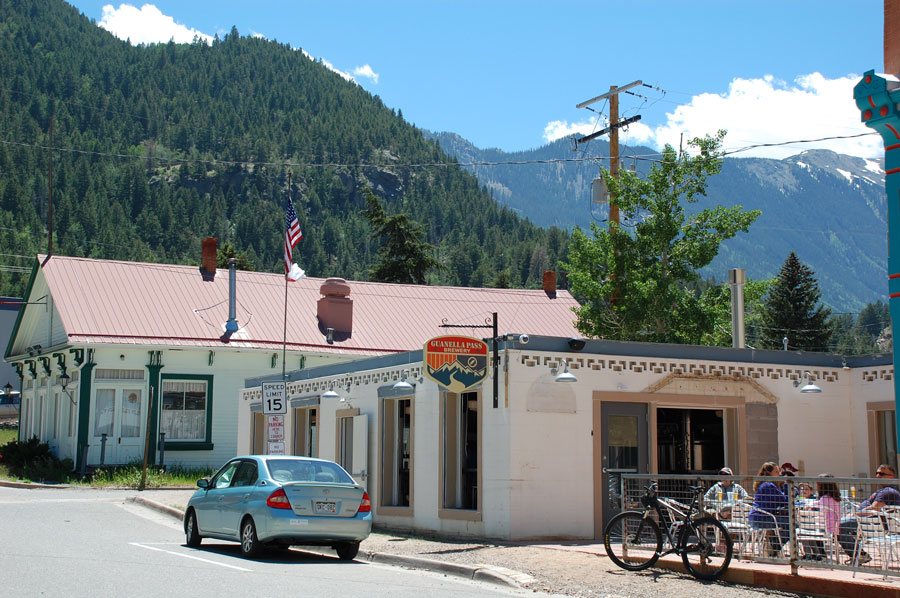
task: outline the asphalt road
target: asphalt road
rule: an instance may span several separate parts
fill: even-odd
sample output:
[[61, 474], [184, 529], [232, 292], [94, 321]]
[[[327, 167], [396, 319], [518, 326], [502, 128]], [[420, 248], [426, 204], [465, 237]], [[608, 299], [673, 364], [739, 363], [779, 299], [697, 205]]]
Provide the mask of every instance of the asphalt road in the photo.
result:
[[135, 492], [85, 489], [34, 490], [0, 487], [0, 539], [0, 588], [5, 596], [89, 597], [120, 596], [205, 596], [230, 597], [295, 595], [314, 596], [364, 596], [372, 598], [491, 596], [515, 596], [534, 595], [531, 591], [507, 589], [435, 573], [357, 562], [341, 562], [335, 557], [293, 550], [267, 554], [260, 560], [242, 559], [237, 544], [205, 540], [200, 550], [185, 547], [180, 522], [125, 500]]

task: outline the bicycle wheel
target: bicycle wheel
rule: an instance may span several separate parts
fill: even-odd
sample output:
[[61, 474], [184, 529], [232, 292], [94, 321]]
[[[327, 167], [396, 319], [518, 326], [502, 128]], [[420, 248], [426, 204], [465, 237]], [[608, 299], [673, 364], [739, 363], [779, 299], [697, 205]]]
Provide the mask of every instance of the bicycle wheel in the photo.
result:
[[643, 512], [633, 511], [627, 511], [618, 514], [611, 519], [604, 530], [604, 543], [607, 555], [618, 566], [626, 570], [635, 571], [645, 569], [653, 565], [657, 560], [662, 547], [662, 537], [659, 526], [653, 519], [645, 518]]
[[702, 580], [716, 580], [728, 569], [733, 553], [733, 542], [727, 530], [721, 522], [713, 517], [701, 517], [683, 525], [679, 542], [679, 551], [686, 569], [695, 577]]

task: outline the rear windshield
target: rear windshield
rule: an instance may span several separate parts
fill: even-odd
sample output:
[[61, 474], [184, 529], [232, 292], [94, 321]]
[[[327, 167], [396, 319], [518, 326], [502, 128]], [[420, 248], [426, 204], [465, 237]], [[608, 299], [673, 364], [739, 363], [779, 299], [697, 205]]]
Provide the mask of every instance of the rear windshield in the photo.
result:
[[271, 477], [277, 482], [321, 482], [354, 484], [354, 480], [337, 464], [325, 461], [304, 461], [288, 459], [268, 459], [267, 464]]

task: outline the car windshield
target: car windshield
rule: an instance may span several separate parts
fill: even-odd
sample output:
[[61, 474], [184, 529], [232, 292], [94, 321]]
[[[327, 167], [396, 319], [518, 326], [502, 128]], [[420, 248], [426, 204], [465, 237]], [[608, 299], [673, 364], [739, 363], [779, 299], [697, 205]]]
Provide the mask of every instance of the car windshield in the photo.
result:
[[344, 470], [334, 463], [323, 461], [305, 461], [289, 459], [269, 459], [267, 464], [270, 474], [275, 481], [282, 482], [321, 482], [354, 484], [353, 480]]

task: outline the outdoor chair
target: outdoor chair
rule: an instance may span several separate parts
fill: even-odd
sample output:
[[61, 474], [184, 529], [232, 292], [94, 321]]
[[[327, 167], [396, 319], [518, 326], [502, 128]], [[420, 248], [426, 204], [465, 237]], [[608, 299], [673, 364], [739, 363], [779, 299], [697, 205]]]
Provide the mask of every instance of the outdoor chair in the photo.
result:
[[775, 554], [769, 555], [770, 537], [774, 533], [780, 541], [781, 533], [780, 535], [781, 527], [775, 515], [769, 511], [755, 507], [750, 509], [762, 514], [767, 523], [767, 527], [761, 528], [755, 528], [751, 526], [749, 537], [749, 542], [751, 549], [750, 554], [754, 555], [759, 558], [778, 558], [787, 545], [786, 541]]
[[[878, 512], [858, 512], [856, 517], [857, 525], [857, 537], [854, 549], [852, 564], [856, 569], [859, 565], [860, 556], [864, 550], [873, 556], [875, 564], [880, 559], [885, 581], [887, 578], [887, 571], [891, 561], [894, 550], [900, 543], [900, 535], [890, 533], [890, 526], [899, 526], [900, 522], [891, 522], [895, 515]], [[854, 570], [853, 577], [857, 574]]]
[[832, 563], [836, 560], [837, 548], [837, 539], [836, 535], [828, 532], [825, 528], [825, 511], [816, 505], [803, 505], [796, 508], [796, 538], [804, 546], [809, 545], [803, 543], [821, 542], [825, 549], [829, 559]]
[[749, 517], [751, 506], [743, 502], [738, 502], [731, 506], [731, 514], [729, 519], [721, 521], [728, 531], [737, 547], [737, 554], [742, 555], [746, 546], [752, 531], [750, 526]]

